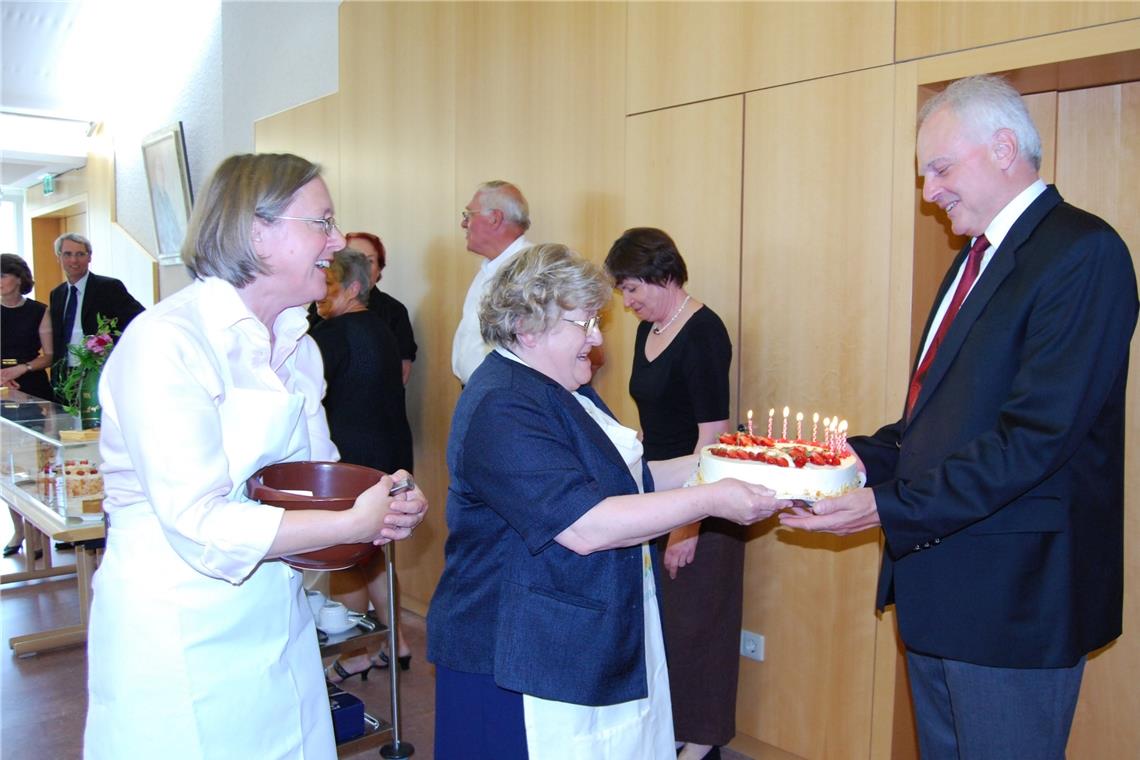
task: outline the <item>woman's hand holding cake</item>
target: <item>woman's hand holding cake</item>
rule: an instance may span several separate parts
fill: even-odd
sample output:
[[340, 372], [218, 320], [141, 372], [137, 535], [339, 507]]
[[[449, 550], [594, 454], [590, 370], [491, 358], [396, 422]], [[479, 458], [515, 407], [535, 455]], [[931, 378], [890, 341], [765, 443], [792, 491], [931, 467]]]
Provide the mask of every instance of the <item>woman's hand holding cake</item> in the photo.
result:
[[793, 502], [789, 499], [777, 499], [773, 490], [764, 486], [748, 483], [730, 477], [698, 488], [707, 494], [709, 515], [722, 518], [743, 525], [748, 525], [767, 518], [778, 511], [793, 507]]

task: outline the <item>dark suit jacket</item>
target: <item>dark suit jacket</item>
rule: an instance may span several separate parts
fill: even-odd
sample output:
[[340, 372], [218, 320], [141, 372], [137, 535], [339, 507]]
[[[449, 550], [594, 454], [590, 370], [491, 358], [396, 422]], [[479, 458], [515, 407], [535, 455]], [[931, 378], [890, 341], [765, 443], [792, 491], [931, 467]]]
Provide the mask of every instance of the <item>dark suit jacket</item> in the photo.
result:
[[[117, 330], [122, 331], [145, 308], [132, 297], [120, 280], [89, 272], [82, 305], [82, 312], [77, 316], [85, 335], [95, 334], [97, 327], [97, 315], [117, 319]], [[66, 347], [69, 336], [63, 334], [63, 318], [69, 284], [65, 281], [51, 291], [50, 300], [54, 353], [53, 360], [58, 367], [61, 359], [66, 367]]]
[[[1135, 272], [1125, 243], [1103, 220], [1070, 206], [1051, 185], [1016, 221], [962, 307], [932, 363], [912, 415], [852, 444], [867, 466], [886, 540], [878, 597], [879, 608], [894, 601], [903, 643], [918, 653], [998, 667], [1066, 667], [1120, 635], [1123, 594], [1123, 497], [1125, 389], [1130, 341], [1138, 310]], [[934, 307], [942, 300], [966, 252], [964, 248], [945, 278]]]
[[[447, 454], [449, 473], [445, 567], [430, 606], [428, 621], [428, 660], [467, 673], [492, 674], [498, 686], [522, 693], [577, 704], [613, 704], [647, 696], [641, 546], [595, 552], [583, 557], [556, 543], [553, 538], [608, 496], [637, 493], [636, 482], [607, 436], [568, 391], [540, 372], [492, 352], [471, 378], [460, 397], [453, 419]], [[585, 386], [578, 391], [606, 410], [593, 390]], [[644, 488], [653, 489], [649, 471], [643, 464]]]

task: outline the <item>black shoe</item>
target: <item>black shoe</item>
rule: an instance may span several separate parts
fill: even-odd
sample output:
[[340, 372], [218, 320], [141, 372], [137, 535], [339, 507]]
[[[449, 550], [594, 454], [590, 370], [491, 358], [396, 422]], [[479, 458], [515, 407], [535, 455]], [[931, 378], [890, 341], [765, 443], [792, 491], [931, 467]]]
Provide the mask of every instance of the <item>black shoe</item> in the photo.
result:
[[[369, 672], [378, 666], [372, 664], [360, 671], [350, 672], [345, 669], [338, 659], [325, 669], [326, 681], [334, 685], [339, 685], [344, 683], [349, 679], [355, 676], [359, 675], [362, 681], [367, 681]], [[329, 672], [330, 668], [334, 671], [339, 680], [331, 680]]]
[[8, 557], [12, 556], [20, 551], [21, 544], [17, 544], [13, 545], [8, 545], [3, 548], [3, 557]]
[[70, 542], [55, 542], [54, 547], [56, 551], [65, 551], [74, 550], [74, 543]]
[[[390, 665], [390, 659], [388, 654], [384, 651], [380, 651], [374, 660], [378, 669], [387, 669]], [[401, 671], [408, 671], [410, 668], [410, 663], [412, 658], [411, 654], [403, 656], [398, 656], [397, 660]]]

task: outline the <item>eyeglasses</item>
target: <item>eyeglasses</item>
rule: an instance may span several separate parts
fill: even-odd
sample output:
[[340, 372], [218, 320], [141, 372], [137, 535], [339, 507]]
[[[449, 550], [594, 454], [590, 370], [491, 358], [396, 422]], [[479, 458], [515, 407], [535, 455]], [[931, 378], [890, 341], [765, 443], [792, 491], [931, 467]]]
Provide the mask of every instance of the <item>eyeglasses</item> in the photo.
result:
[[485, 209], [475, 210], [471, 210], [465, 209], [461, 211], [461, 217], [464, 222], [469, 222], [472, 217], [484, 214], [489, 211]]
[[66, 259], [80, 259], [90, 257], [90, 252], [86, 251], [63, 251], [59, 253], [59, 257]]
[[601, 331], [601, 317], [596, 315], [584, 320], [574, 320], [562, 318], [562, 320], [576, 325], [583, 329], [584, 333], [588, 336], [595, 328]]
[[278, 216], [274, 219], [292, 220], [309, 222], [322, 225], [324, 232], [326, 236], [331, 236], [332, 230], [337, 227], [335, 217], [331, 216], [324, 218], [313, 218], [289, 216]]

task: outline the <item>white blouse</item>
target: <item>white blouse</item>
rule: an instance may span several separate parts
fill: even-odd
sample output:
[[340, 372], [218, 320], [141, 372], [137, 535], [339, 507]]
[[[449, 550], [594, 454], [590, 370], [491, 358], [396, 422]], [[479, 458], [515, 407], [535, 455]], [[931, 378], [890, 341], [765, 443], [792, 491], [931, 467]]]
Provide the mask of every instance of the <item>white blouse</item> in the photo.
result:
[[[201, 573], [238, 584], [263, 560], [278, 530], [283, 510], [246, 500], [243, 480], [259, 467], [282, 459], [279, 442], [282, 434], [273, 421], [303, 415], [310, 451], [302, 458], [320, 461], [340, 458], [331, 441], [321, 399], [325, 389], [319, 349], [308, 335], [304, 308], [283, 310], [274, 324], [273, 337], [240, 298], [235, 288], [221, 279], [209, 278], [193, 283], [136, 318], [120, 338], [102, 374], [99, 396], [103, 408], [100, 449], [106, 496], [104, 506], [112, 523], [149, 504], [177, 555]], [[231, 460], [243, 460], [240, 471], [231, 473]], [[273, 459], [260, 462], [263, 451]]]

